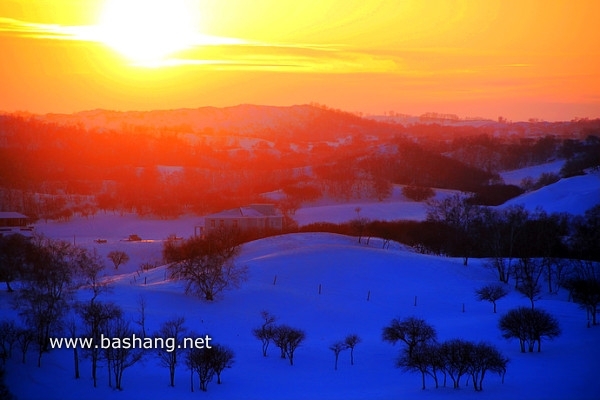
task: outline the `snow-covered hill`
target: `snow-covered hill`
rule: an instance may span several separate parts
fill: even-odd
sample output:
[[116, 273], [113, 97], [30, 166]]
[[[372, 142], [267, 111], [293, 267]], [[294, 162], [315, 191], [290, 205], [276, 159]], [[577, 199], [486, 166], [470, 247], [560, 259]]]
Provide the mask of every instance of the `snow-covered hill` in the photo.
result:
[[[72, 351], [56, 349], [43, 357], [42, 368], [37, 368], [31, 354], [27, 365], [21, 364], [16, 357], [8, 362], [7, 381], [12, 391], [21, 399], [139, 399], [194, 398], [235, 399], [317, 399], [462, 398], [475, 396], [490, 399], [523, 398], [598, 398], [600, 383], [595, 377], [595, 366], [600, 353], [598, 328], [587, 328], [585, 314], [566, 299], [566, 293], [543, 295], [536, 305], [557, 316], [563, 330], [562, 336], [552, 342], [544, 342], [542, 353], [521, 354], [517, 343], [503, 340], [497, 327], [499, 315], [511, 308], [529, 303], [514, 291], [499, 302], [499, 314], [492, 314], [491, 304], [476, 302], [473, 292], [476, 287], [496, 281], [495, 274], [476, 259], [466, 269], [460, 260], [419, 255], [399, 247], [383, 251], [375, 240], [366, 246], [349, 237], [327, 234], [294, 234], [265, 239], [246, 244], [237, 262], [249, 266], [249, 280], [238, 290], [228, 292], [212, 304], [184, 295], [180, 283], [165, 280], [163, 267], [138, 275], [134, 271], [113, 276], [113, 290], [102, 299], [116, 301], [135, 320], [140, 295], [147, 301], [147, 327], [154, 331], [162, 321], [174, 316], [185, 316], [188, 327], [201, 334], [209, 333], [215, 342], [229, 346], [237, 353], [233, 368], [224, 372], [222, 385], [210, 384], [208, 393], [190, 393], [189, 373], [182, 364], [178, 368], [175, 388], [168, 387], [168, 371], [160, 367], [151, 355], [125, 372], [122, 393], [108, 388], [106, 368], [99, 371], [99, 388], [93, 389], [89, 373], [89, 360], [82, 360], [82, 379], [73, 380]], [[504, 385], [498, 376], [488, 375], [481, 395], [468, 386], [458, 390], [447, 388], [420, 390], [419, 375], [403, 373], [393, 366], [399, 348], [381, 341], [381, 330], [392, 318], [412, 316], [424, 318], [437, 329], [440, 340], [455, 338], [491, 342], [511, 359]], [[249, 332], [259, 324], [262, 309], [279, 316], [279, 321], [304, 330], [308, 338], [297, 351], [294, 367], [279, 358], [276, 349], [271, 349], [269, 357], [262, 357], [259, 343]], [[333, 354], [327, 347], [350, 333], [357, 333], [362, 339], [355, 352], [356, 364], [350, 367], [348, 354], [342, 353], [338, 371], [333, 370]], [[10, 294], [1, 292], [2, 314], [15, 314], [10, 308]], [[130, 265], [139, 262], [141, 256], [133, 251]], [[82, 290], [77, 297], [85, 299], [90, 295]], [[124, 243], [131, 248], [145, 243]]]
[[[529, 301], [509, 286], [510, 294], [498, 303], [498, 314], [493, 314], [491, 304], [475, 301], [474, 290], [482, 285], [498, 281], [493, 271], [485, 266], [485, 260], [472, 260], [466, 268], [460, 260], [418, 254], [397, 244], [384, 251], [376, 238], [367, 246], [350, 237], [318, 233], [292, 234], [268, 238], [245, 244], [236, 263], [249, 267], [249, 278], [240, 289], [227, 292], [211, 304], [183, 294], [182, 283], [168, 280], [163, 266], [142, 273], [138, 267], [143, 263], [160, 264], [163, 239], [172, 234], [189, 237], [203, 220], [198, 217], [183, 217], [176, 220], [142, 219], [132, 215], [97, 215], [88, 219], [78, 217], [67, 223], [40, 223], [36, 229], [44, 234], [95, 249], [103, 259], [110, 250], [123, 250], [131, 256], [130, 261], [116, 270], [107, 265], [105, 273], [114, 288], [100, 300], [119, 303], [131, 320], [135, 320], [140, 297], [147, 302], [147, 329], [153, 331], [164, 321], [175, 316], [185, 316], [187, 327], [201, 334], [210, 334], [214, 342], [229, 346], [236, 352], [235, 365], [223, 373], [223, 384], [210, 383], [207, 393], [189, 392], [189, 373], [182, 362], [178, 367], [175, 388], [168, 387], [168, 373], [150, 353], [144, 361], [125, 371], [122, 392], [108, 388], [106, 367], [99, 368], [99, 388], [92, 388], [89, 359], [81, 359], [82, 379], [74, 380], [72, 351], [56, 350], [44, 355], [41, 368], [36, 367], [33, 353], [29, 354], [28, 364], [21, 364], [17, 353], [6, 365], [6, 382], [18, 399], [304, 399], [477, 398], [494, 399], [600, 399], [600, 382], [597, 378], [597, 362], [600, 357], [600, 327], [587, 328], [585, 313], [567, 299], [567, 293], [549, 294], [544, 292], [535, 307], [547, 310], [559, 320], [563, 334], [552, 342], [544, 342], [542, 353], [519, 353], [518, 342], [503, 340], [497, 326], [499, 316], [511, 308], [528, 305]], [[420, 375], [403, 372], [394, 367], [399, 348], [381, 341], [381, 329], [394, 318], [414, 316], [423, 318], [437, 329], [439, 340], [458, 338], [491, 343], [510, 359], [505, 384], [496, 375], [487, 375], [482, 393], [475, 393], [471, 387], [433, 389], [433, 382], [428, 380], [428, 390], [420, 391]], [[387, 219], [405, 218], [422, 219], [425, 214], [425, 205], [407, 201], [396, 187], [391, 198], [384, 202], [360, 202], [345, 204], [322, 200], [299, 210], [296, 215], [301, 224], [319, 221], [341, 222], [355, 218], [358, 206], [362, 217]], [[567, 179], [510, 201], [532, 210], [539, 204], [548, 211], [566, 211], [579, 214], [598, 202], [600, 183], [597, 173]], [[251, 334], [251, 329], [260, 325], [262, 309], [278, 316], [278, 321], [304, 330], [308, 338], [297, 351], [293, 367], [279, 357], [274, 347], [267, 358], [262, 357], [260, 343]], [[351, 333], [357, 333], [363, 340], [355, 349], [356, 365], [350, 366], [347, 351], [341, 354], [338, 371], [333, 370], [334, 355], [327, 347]], [[12, 294], [2, 290], [0, 294], [0, 316], [17, 318], [17, 313], [11, 306]], [[121, 241], [134, 232], [142, 237], [142, 242]], [[83, 289], [76, 296], [86, 300], [90, 294]], [[106, 244], [94, 242], [99, 238], [106, 239]], [[449, 194], [438, 190], [437, 197]]]
[[572, 177], [561, 180], [551, 185], [546, 186], [534, 191], [524, 194], [505, 203], [502, 207], [505, 207], [518, 204], [523, 204], [528, 211], [533, 211], [539, 207], [549, 213], [562, 212], [574, 214], [582, 214], [595, 205], [600, 204], [600, 172], [591, 172], [585, 175]]

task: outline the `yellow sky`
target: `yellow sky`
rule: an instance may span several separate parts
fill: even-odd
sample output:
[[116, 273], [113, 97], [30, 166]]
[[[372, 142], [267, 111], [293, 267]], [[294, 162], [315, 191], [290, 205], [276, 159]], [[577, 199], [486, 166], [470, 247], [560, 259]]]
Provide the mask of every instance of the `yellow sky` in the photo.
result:
[[570, 119], [576, 117], [600, 117], [600, 32], [596, 20], [600, 12], [599, 1], [453, 0], [340, 1], [230, 0], [143, 0], [95, 0], [1, 0], [0, 5], [0, 84], [4, 91], [0, 99], [0, 111], [69, 112], [98, 108], [125, 110], [168, 109], [184, 107], [227, 106], [243, 103], [286, 105], [316, 102], [344, 110], [380, 114], [386, 111], [419, 114], [430, 111], [495, 118], [501, 115], [517, 121], [533, 117], [549, 120]]

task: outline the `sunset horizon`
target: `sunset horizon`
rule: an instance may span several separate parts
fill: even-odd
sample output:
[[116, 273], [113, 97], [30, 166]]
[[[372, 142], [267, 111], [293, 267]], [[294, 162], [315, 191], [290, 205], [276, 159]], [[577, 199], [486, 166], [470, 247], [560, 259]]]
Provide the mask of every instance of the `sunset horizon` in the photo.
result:
[[600, 318], [600, 57], [599, 0], [528, 0], [0, 0], [0, 342], [0, 400], [30, 399], [63, 400], [181, 399], [344, 400], [435, 399], [597, 399]]
[[482, 2], [462, 1], [345, 2], [333, 1], [303, 4], [266, 0], [251, 3], [179, 0], [168, 2], [58, 0], [50, 7], [47, 2], [11, 0], [0, 4], [0, 44], [6, 59], [0, 66], [0, 81], [6, 94], [0, 101], [1, 112], [72, 113], [89, 110], [143, 111], [203, 107], [228, 107], [243, 104], [282, 106], [316, 103], [350, 112], [378, 115], [393, 112], [417, 116], [429, 112], [455, 114], [462, 118], [559, 121], [600, 117], [600, 34], [592, 21], [600, 9], [596, 2]]

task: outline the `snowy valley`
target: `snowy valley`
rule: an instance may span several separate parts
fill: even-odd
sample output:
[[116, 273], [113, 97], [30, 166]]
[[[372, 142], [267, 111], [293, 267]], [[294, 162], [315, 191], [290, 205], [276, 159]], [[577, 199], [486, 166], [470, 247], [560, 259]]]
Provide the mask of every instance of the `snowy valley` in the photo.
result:
[[[241, 106], [228, 109], [179, 110], [147, 113], [115, 113], [100, 110], [72, 115], [0, 116], [0, 203], [3, 211], [18, 211], [35, 217], [35, 232], [70, 248], [83, 249], [103, 265], [96, 281], [73, 288], [64, 320], [54, 333], [63, 337], [86, 335], [80, 305], [115, 303], [132, 330], [153, 335], [166, 321], [184, 317], [187, 333], [210, 338], [234, 353], [233, 363], [222, 371], [221, 384], [214, 378], [202, 392], [197, 374], [188, 369], [184, 352], [178, 357], [173, 388], [155, 349], [144, 351], [141, 360], [124, 369], [120, 391], [104, 358], [98, 358], [96, 388], [92, 378], [92, 361], [87, 353], [64, 348], [38, 353], [34, 341], [25, 353], [3, 328], [23, 326], [23, 308], [17, 304], [28, 281], [2, 270], [14, 291], [0, 290], [0, 334], [7, 389], [18, 399], [385, 399], [396, 398], [429, 399], [449, 398], [598, 399], [600, 395], [597, 366], [600, 355], [600, 328], [590, 325], [589, 315], [556, 280], [547, 284], [540, 269], [540, 291], [527, 298], [517, 289], [514, 277], [501, 284], [489, 249], [479, 245], [496, 226], [482, 225], [474, 231], [430, 220], [433, 207], [441, 207], [447, 199], [459, 199], [466, 208], [478, 207], [481, 219], [514, 213], [531, 225], [531, 235], [550, 233], [554, 241], [547, 251], [566, 272], [577, 249], [571, 244], [575, 228], [590, 225], [593, 238], [600, 196], [597, 121], [574, 121], [567, 123], [445, 122], [398, 124], [389, 119], [379, 121], [321, 107], [307, 106], [284, 108]], [[172, 276], [164, 251], [168, 239], [184, 242], [198, 234], [209, 213], [257, 202], [275, 204], [284, 214], [284, 232], [267, 232], [244, 242], [232, 262], [247, 274], [239, 287], [221, 291], [212, 302], [184, 292], [185, 282]], [[436, 389], [431, 373], [425, 376], [426, 389], [422, 391], [422, 373], [397, 368], [398, 357], [406, 353], [404, 344], [383, 340], [382, 331], [394, 321], [413, 317], [421, 319], [435, 329], [439, 343], [456, 339], [492, 345], [507, 361], [505, 374], [487, 371], [482, 391], [476, 391], [466, 372], [455, 390], [450, 377]], [[541, 351], [521, 353], [518, 339], [505, 339], [498, 323], [509, 310], [532, 305], [548, 312], [559, 323], [560, 336], [542, 340]], [[265, 310], [280, 324], [299, 329], [306, 335], [295, 351], [293, 366], [272, 342], [266, 358], [253, 331], [262, 326]], [[497, 301], [497, 314], [489, 302], [477, 300], [476, 289], [499, 283], [508, 294]], [[336, 364], [331, 346], [354, 334], [360, 338], [351, 355], [344, 347]], [[534, 238], [526, 235], [510, 243], [535, 252], [523, 262], [539, 257], [540, 243], [527, 243]], [[112, 265], [110, 253], [125, 252], [124, 263]], [[560, 232], [544, 232], [544, 222], [551, 222]], [[94, 297], [94, 285], [108, 286]], [[75, 359], [79, 364], [80, 377], [75, 379]], [[597, 259], [590, 259], [589, 266], [597, 269]]]

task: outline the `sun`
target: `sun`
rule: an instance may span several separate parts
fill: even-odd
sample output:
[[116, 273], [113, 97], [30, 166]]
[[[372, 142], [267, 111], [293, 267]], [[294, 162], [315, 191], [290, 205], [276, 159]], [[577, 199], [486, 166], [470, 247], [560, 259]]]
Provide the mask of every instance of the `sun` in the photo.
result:
[[191, 0], [106, 0], [97, 25], [97, 36], [100, 41], [123, 55], [135, 63], [150, 63], [162, 60], [172, 54], [190, 47], [198, 33], [197, 24], [198, 16]]

